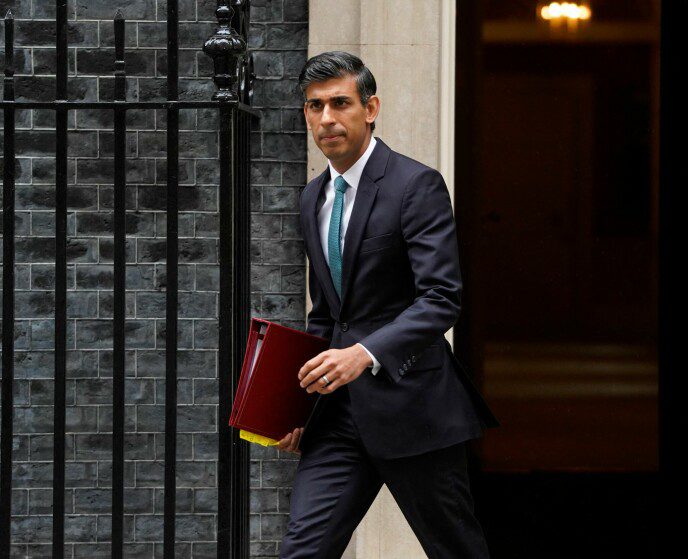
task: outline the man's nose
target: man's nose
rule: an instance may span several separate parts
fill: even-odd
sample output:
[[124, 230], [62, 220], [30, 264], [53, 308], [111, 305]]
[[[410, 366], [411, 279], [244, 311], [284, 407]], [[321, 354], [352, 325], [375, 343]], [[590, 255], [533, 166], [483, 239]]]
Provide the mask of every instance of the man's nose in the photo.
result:
[[323, 112], [321, 121], [324, 123], [333, 123], [335, 122], [334, 117], [334, 112], [333, 110], [329, 108], [329, 105], [325, 105]]

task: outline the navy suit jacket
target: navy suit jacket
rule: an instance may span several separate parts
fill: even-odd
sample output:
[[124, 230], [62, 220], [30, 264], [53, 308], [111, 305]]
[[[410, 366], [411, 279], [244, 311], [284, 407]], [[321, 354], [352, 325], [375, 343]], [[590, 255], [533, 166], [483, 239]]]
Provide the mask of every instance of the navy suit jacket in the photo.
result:
[[[377, 143], [363, 170], [346, 232], [342, 261], [342, 299], [337, 295], [321, 245], [317, 219], [317, 213], [324, 197], [324, 186], [330, 178], [329, 166], [303, 189], [300, 199], [300, 221], [309, 260], [309, 289], [312, 303], [307, 322], [307, 332], [330, 339], [332, 348], [344, 348], [360, 342], [380, 361], [381, 367], [376, 376], [367, 370], [348, 385], [353, 417], [364, 445], [371, 456], [389, 458], [419, 454], [480, 436], [483, 428], [499, 426], [498, 422], [455, 356], [443, 334], [456, 323], [460, 312], [462, 284], [455, 222], [448, 189], [442, 176], [437, 170], [391, 149], [376, 135]], [[305, 449], [328, 395], [320, 395], [302, 436], [300, 448]]]

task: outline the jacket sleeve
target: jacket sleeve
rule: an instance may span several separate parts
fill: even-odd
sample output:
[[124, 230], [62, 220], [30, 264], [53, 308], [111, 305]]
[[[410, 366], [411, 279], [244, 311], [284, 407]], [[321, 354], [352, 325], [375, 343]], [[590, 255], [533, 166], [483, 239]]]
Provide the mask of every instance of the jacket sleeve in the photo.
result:
[[456, 323], [460, 314], [462, 285], [455, 223], [451, 201], [445, 181], [437, 170], [426, 168], [411, 178], [405, 188], [401, 205], [401, 227], [415, 284], [415, 301], [392, 321], [358, 341], [375, 355], [394, 382], [398, 382], [419, 356], [427, 347]]
[[371, 368], [371, 373], [376, 376], [378, 372], [381, 367], [381, 364], [371, 352], [364, 346], [359, 342], [358, 345], [362, 345], [361, 346], [371, 358], [373, 362], [373, 365], [369, 368]]

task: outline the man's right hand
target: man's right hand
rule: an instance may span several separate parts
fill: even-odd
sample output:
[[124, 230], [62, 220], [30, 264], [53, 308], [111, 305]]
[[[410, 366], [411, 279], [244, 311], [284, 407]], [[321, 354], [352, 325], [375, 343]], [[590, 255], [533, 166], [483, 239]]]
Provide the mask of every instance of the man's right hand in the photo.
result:
[[293, 432], [289, 433], [282, 439], [278, 442], [277, 447], [280, 450], [301, 454], [301, 450], [298, 449], [299, 444], [301, 436], [305, 428], [296, 428]]

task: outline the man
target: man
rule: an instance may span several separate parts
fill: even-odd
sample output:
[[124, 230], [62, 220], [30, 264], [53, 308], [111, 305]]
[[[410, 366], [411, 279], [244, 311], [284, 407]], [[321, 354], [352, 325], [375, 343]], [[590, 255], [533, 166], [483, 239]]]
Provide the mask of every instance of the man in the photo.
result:
[[480, 436], [484, 428], [499, 424], [455, 358], [443, 334], [456, 323], [460, 310], [461, 282], [454, 216], [446, 184], [438, 171], [393, 150], [372, 134], [380, 107], [374, 77], [357, 56], [337, 50], [309, 58], [298, 79], [305, 98], [304, 115], [316, 144], [328, 158], [328, 167], [304, 188], [300, 199], [301, 225], [309, 261], [309, 287], [312, 303], [306, 331], [331, 340], [330, 348], [306, 362], [298, 373], [302, 388], [321, 394], [306, 426], [286, 435], [277, 447], [301, 454], [291, 496], [290, 520], [281, 547], [280, 558], [340, 558], [354, 531], [385, 482], [429, 558], [485, 558], [489, 556], [482, 530], [475, 518], [466, 467], [466, 441]]

